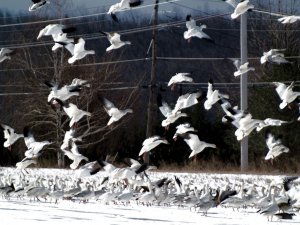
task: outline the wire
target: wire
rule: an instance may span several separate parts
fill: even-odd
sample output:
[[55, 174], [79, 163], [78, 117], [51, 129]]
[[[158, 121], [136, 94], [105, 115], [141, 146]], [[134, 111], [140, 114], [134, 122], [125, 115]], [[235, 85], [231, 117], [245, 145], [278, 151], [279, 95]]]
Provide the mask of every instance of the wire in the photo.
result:
[[[10, 24], [0, 25], [0, 28], [4, 27], [19, 26], [31, 25], [36, 24], [47, 23], [51, 22], [64, 21], [76, 19], [92, 17], [96, 16], [105, 15], [108, 13], [106, 12], [100, 12], [102, 13], [97, 13], [86, 15], [70, 17], [53, 19], [49, 20], [38, 21], [34, 21], [22, 23], [18, 23]], [[148, 5], [140, 6], [128, 9], [121, 10], [123, 11], [134, 10], [153, 6], [156, 4], [150, 4]], [[168, 4], [173, 2], [182, 1], [180, 0], [173, 0], [169, 1], [158, 3], [159, 5]]]

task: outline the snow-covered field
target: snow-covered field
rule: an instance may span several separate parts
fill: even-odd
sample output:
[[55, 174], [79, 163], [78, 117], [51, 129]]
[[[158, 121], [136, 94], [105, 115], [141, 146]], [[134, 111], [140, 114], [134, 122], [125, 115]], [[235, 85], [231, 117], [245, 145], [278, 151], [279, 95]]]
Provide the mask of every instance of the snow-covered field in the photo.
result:
[[[1, 224], [5, 225], [16, 224], [28, 224], [33, 225], [42, 223], [45, 224], [52, 224], [56, 223], [65, 225], [68, 224], [104, 224], [102, 225], [136, 224], [140, 225], [147, 224], [166, 224], [164, 225], [187, 224], [219, 225], [226, 224], [231, 225], [235, 224], [242, 225], [264, 225], [269, 223], [274, 224], [300, 224], [300, 216], [299, 212], [295, 212], [296, 216], [291, 220], [284, 220], [273, 218], [273, 222], [268, 222], [266, 217], [257, 213], [257, 209], [251, 207], [236, 209], [222, 207], [220, 206], [209, 209], [207, 216], [191, 211], [189, 207], [178, 207], [175, 203], [168, 206], [154, 204], [149, 206], [138, 204], [135, 199], [130, 201], [128, 205], [110, 203], [107, 205], [94, 199], [90, 199], [87, 203], [80, 203], [77, 201], [63, 200], [59, 200], [58, 204], [50, 203], [49, 197], [45, 202], [30, 201], [26, 196], [20, 200], [14, 197], [0, 199], [0, 206]], [[224, 180], [230, 181], [230, 183], [237, 183], [243, 181], [248, 187], [255, 183], [258, 187], [265, 182], [272, 182], [279, 185], [282, 180], [281, 176], [241, 175], [217, 174], [176, 173], [176, 176], [182, 181], [183, 185], [190, 184], [190, 187], [202, 187], [207, 183], [212, 187], [221, 186]], [[35, 176], [39, 174], [49, 177], [54, 175], [61, 176], [71, 176], [74, 171], [68, 170], [63, 170], [29, 169], [30, 176]], [[172, 180], [174, 173], [150, 173], [150, 178], [154, 180], [163, 177], [168, 177]], [[10, 173], [15, 175], [12, 169], [2, 168], [0, 171], [0, 179]], [[91, 179], [101, 179], [96, 176], [84, 178], [91, 181]]]

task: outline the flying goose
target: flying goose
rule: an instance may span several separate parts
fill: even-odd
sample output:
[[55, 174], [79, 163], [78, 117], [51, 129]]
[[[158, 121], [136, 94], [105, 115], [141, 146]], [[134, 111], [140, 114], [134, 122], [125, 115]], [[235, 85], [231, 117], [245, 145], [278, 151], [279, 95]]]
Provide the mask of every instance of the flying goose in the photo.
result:
[[279, 109], [284, 109], [286, 106], [294, 101], [300, 96], [300, 92], [295, 92], [291, 89], [294, 87], [294, 82], [293, 82], [288, 86], [287, 87], [284, 83], [278, 82], [273, 82], [273, 83], [276, 87], [276, 92], [277, 92], [279, 96], [282, 101], [279, 106], [281, 108]]
[[277, 119], [267, 118], [260, 123], [258, 125], [256, 129], [257, 133], [258, 132], [265, 127], [270, 126], [280, 126], [284, 124], [290, 123], [293, 121], [285, 121]]
[[114, 49], [116, 49], [120, 48], [125, 45], [129, 45], [132, 43], [129, 41], [121, 41], [120, 36], [121, 38], [120, 34], [119, 34], [115, 32], [104, 32], [100, 31], [100, 33], [104, 34], [107, 38], [111, 45], [107, 48], [106, 47], [106, 52], [108, 52]]
[[55, 44], [53, 45], [51, 50], [55, 52], [57, 49], [65, 47], [73, 56], [74, 46], [75, 38], [68, 38], [66, 33], [60, 33], [58, 34], [53, 34], [52, 37]]
[[238, 128], [235, 132], [235, 134], [237, 138], [238, 141], [242, 140], [242, 139], [250, 134], [254, 129], [258, 127], [260, 123], [264, 123], [263, 122], [262, 120], [254, 119], [253, 119], [251, 114], [249, 113], [248, 113], [241, 118], [238, 123]]
[[183, 95], [182, 95], [178, 98], [175, 106], [172, 112], [174, 114], [179, 111], [185, 108], [191, 107], [192, 106], [198, 103], [200, 99], [201, 100], [205, 98], [205, 94], [199, 91], [195, 91], [193, 92], [187, 93]]
[[254, 7], [255, 6], [251, 4], [250, 5], [249, 0], [245, 0], [237, 4], [237, 6], [235, 8], [234, 13], [231, 14], [231, 18], [234, 19], [235, 19], [246, 12], [250, 9], [253, 9]]
[[48, 102], [52, 103], [53, 99], [60, 99], [61, 101], [65, 101], [69, 99], [70, 97], [75, 96], [79, 96], [79, 93], [81, 90], [82, 85], [77, 85], [79, 84], [73, 85], [74, 84], [69, 85], [65, 85], [62, 87], [60, 89], [58, 84], [53, 82], [45, 81], [44, 83], [50, 88], [51, 88], [50, 94], [48, 96]]
[[73, 160], [72, 164], [70, 164], [70, 168], [74, 170], [79, 166], [79, 164], [82, 160], [89, 161], [88, 158], [79, 153], [78, 148], [75, 142], [73, 140], [72, 142], [72, 146], [70, 150], [66, 150], [61, 148], [61, 149], [66, 156], [71, 160]]
[[3, 145], [4, 145], [4, 147], [9, 149], [10, 150], [11, 150], [11, 146], [20, 138], [24, 137], [24, 135], [23, 134], [19, 134], [15, 133], [14, 129], [11, 127], [7, 125], [1, 124], [1, 128], [2, 128], [4, 133], [4, 137], [6, 140]]
[[177, 73], [173, 76], [172, 76], [168, 83], [168, 86], [171, 86], [171, 90], [174, 90], [176, 83], [187, 82], [193, 82], [193, 78], [189, 77], [192, 74], [188, 73]]
[[273, 159], [277, 157], [283, 153], [287, 153], [289, 152], [289, 148], [283, 145], [280, 139], [275, 139], [274, 135], [270, 133], [267, 133], [266, 143], [269, 150], [266, 156], [265, 155], [265, 160], [270, 160], [270, 158], [273, 162]]
[[239, 67], [238, 71], [234, 72], [234, 76], [236, 77], [241, 75], [250, 71], [255, 71], [255, 68], [251, 67], [248, 67], [249, 63], [250, 62], [247, 62], [245, 63]]
[[278, 21], [282, 23], [283, 24], [293, 23], [299, 20], [300, 20], [300, 16], [297, 16], [293, 15], [291, 16], [287, 16], [279, 18]]
[[133, 113], [133, 110], [131, 109], [127, 109], [121, 110], [116, 107], [112, 102], [103, 97], [100, 97], [102, 102], [103, 102], [104, 108], [106, 112], [107, 112], [110, 117], [109, 122], [108, 120], [107, 126], [108, 126], [117, 121], [118, 121], [124, 116], [128, 113]]
[[274, 64], [290, 63], [289, 61], [284, 58], [284, 54], [279, 52], [281, 51], [285, 51], [285, 49], [272, 49], [267, 52], [264, 52], [263, 55], [260, 60], [261, 64], [263, 64], [267, 62]]
[[204, 25], [198, 26], [197, 27], [195, 20], [190, 16], [192, 15], [187, 15], [186, 20], [186, 26], [188, 30], [184, 32], [183, 37], [184, 35], [184, 38], [189, 40], [193, 37], [198, 37], [198, 38], [207, 40], [213, 42], [213, 39], [205, 33], [204, 34], [203, 29], [207, 28], [207, 26], [203, 24]]
[[236, 8], [236, 7], [238, 4], [237, 0], [222, 0], [225, 2], [230, 5], [234, 8]]
[[41, 8], [46, 4], [50, 4], [50, 1], [44, 0], [30, 0], [34, 3], [29, 7], [29, 11], [35, 11]]
[[27, 126], [25, 126], [23, 130], [24, 140], [28, 150], [25, 153], [25, 157], [32, 159], [39, 157], [42, 153], [43, 148], [47, 145], [53, 144], [51, 142], [47, 141], [37, 142], [34, 137], [32, 133], [30, 128]]
[[1, 48], [0, 53], [0, 63], [6, 60], [7, 59], [11, 59], [11, 55], [14, 54], [14, 50], [13, 50], [6, 48]]
[[208, 88], [206, 96], [206, 101], [204, 103], [204, 108], [207, 110], [211, 109], [212, 105], [213, 105], [217, 102], [222, 98], [224, 98], [228, 99], [230, 97], [227, 95], [222, 94], [218, 91], [220, 90], [213, 90], [213, 82], [211, 78], [208, 83]]
[[225, 123], [229, 121], [230, 122], [237, 128], [239, 127], [239, 120], [246, 114], [241, 110], [239, 110], [237, 106], [233, 107], [231, 105], [228, 100], [221, 98], [218, 102], [221, 106], [226, 115], [222, 117], [222, 122]]
[[159, 136], [154, 136], [150, 137], [144, 140], [142, 146], [143, 144], [143, 146], [139, 153], [139, 156], [143, 155], [145, 152], [149, 152], [150, 151], [156, 147], [160, 144], [169, 144], [169, 142], [165, 139]]
[[76, 28], [74, 27], [68, 27], [64, 25], [60, 24], [50, 24], [46, 26], [41, 30], [40, 31], [38, 35], [37, 40], [41, 38], [43, 36], [50, 36], [66, 33], [70, 33], [76, 31]]
[[184, 134], [188, 132], [197, 132], [194, 127], [192, 127], [190, 123], [183, 123], [185, 124], [181, 124], [176, 127], [176, 131], [175, 134]]
[[83, 38], [79, 38], [76, 42], [75, 44], [70, 43], [68, 44], [68, 48], [66, 47], [71, 53], [72, 55], [72, 57], [68, 59], [68, 63], [71, 64], [72, 64], [76, 61], [81, 59], [90, 54], [95, 54], [95, 51], [93, 50], [85, 50], [85, 40]]
[[75, 126], [80, 119], [85, 116], [91, 116], [91, 113], [83, 110], [79, 109], [78, 108], [75, 104], [71, 103], [67, 103], [62, 101], [59, 99], [55, 99], [60, 105], [63, 109], [70, 119], [70, 121], [69, 125], [71, 128]]
[[216, 148], [216, 145], [214, 144], [207, 143], [203, 141], [200, 141], [198, 135], [190, 133], [182, 133], [184, 134], [175, 133], [175, 136], [174, 134], [173, 138], [176, 142], [178, 136], [182, 138], [189, 146], [192, 151], [188, 158], [190, 158], [201, 152], [206, 148], [208, 147], [211, 148]]
[[16, 164], [16, 168], [19, 169], [24, 169], [31, 165], [32, 164], [37, 164], [37, 161], [34, 159], [25, 157], [23, 160], [17, 163]]
[[71, 86], [80, 86], [78, 87], [82, 86], [81, 87], [85, 86], [86, 87], [90, 87], [90, 81], [86, 80], [83, 80], [78, 78], [74, 78], [71, 83]]
[[118, 19], [115, 14], [117, 12], [129, 9], [135, 7], [136, 7], [142, 4], [142, 1], [140, 0], [121, 0], [121, 2], [115, 4], [110, 6], [109, 10], [108, 10], [107, 14], [110, 14], [112, 18], [115, 22], [119, 22]]
[[72, 129], [72, 127], [69, 131], [65, 132], [65, 133], [62, 145], [61, 145], [60, 149], [64, 150], [65, 149], [69, 148], [70, 141], [74, 142], [77, 141], [82, 141], [82, 139], [80, 137], [76, 138], [75, 137], [75, 129]]
[[158, 96], [157, 101], [157, 102], [159, 109], [166, 119], [161, 122], [162, 126], [165, 127], [166, 130], [168, 130], [170, 124], [174, 123], [175, 121], [181, 117], [187, 117], [187, 114], [180, 111], [173, 113], [172, 110], [166, 102], [161, 99], [161, 96]]

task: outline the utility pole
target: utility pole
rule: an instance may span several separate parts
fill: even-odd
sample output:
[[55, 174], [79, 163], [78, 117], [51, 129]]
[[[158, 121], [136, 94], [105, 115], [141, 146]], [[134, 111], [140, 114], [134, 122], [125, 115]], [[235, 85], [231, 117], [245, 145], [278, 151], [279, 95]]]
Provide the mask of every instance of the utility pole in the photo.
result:
[[[155, 112], [154, 103], [156, 101], [155, 96], [156, 98], [156, 67], [157, 39], [157, 33], [158, 13], [158, 6], [159, 0], [155, 0], [154, 13], [153, 27], [152, 36], [152, 60], [151, 73], [151, 77], [149, 89], [149, 97], [147, 113], [147, 124], [146, 137], [148, 138], [152, 136], [153, 134], [153, 124]], [[149, 163], [149, 152], [147, 152], [143, 154], [143, 159], [144, 163]]]
[[[242, 65], [248, 61], [247, 38], [247, 12], [241, 15], [240, 34], [240, 43], [241, 65]], [[247, 110], [248, 106], [248, 89], [247, 85], [248, 81], [247, 73], [241, 74], [240, 87], [241, 110]], [[244, 172], [248, 170], [248, 135], [241, 140], [241, 171]]]

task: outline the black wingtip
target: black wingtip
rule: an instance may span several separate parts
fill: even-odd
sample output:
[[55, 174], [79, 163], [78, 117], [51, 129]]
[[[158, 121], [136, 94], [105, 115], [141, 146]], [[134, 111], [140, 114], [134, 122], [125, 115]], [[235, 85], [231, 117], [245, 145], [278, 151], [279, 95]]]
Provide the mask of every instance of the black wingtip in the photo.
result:
[[77, 29], [74, 27], [66, 27], [68, 28], [64, 28], [62, 29], [63, 33], [71, 33], [76, 31]]
[[31, 132], [31, 129], [27, 126], [26, 125], [23, 129], [23, 133], [24, 137], [26, 137], [30, 136]]
[[130, 7], [135, 7], [140, 6], [143, 2], [144, 1], [138, 0], [132, 0], [129, 4]]
[[113, 20], [114, 21], [118, 23], [119, 21], [116, 15], [112, 13], [111, 12], [111, 17]]
[[190, 21], [191, 19], [191, 15], [189, 13], [186, 17], [186, 21]]
[[142, 172], [143, 172], [149, 168], [149, 165], [147, 163], [143, 163], [145, 164], [142, 164], [139, 168], [135, 170], [135, 173], [138, 174]]
[[105, 36], [107, 36], [107, 33], [103, 31], [99, 30], [99, 32]]
[[52, 83], [48, 81], [44, 81], [44, 85], [45, 83], [48, 87], [52, 88], [53, 86], [53, 84]]

